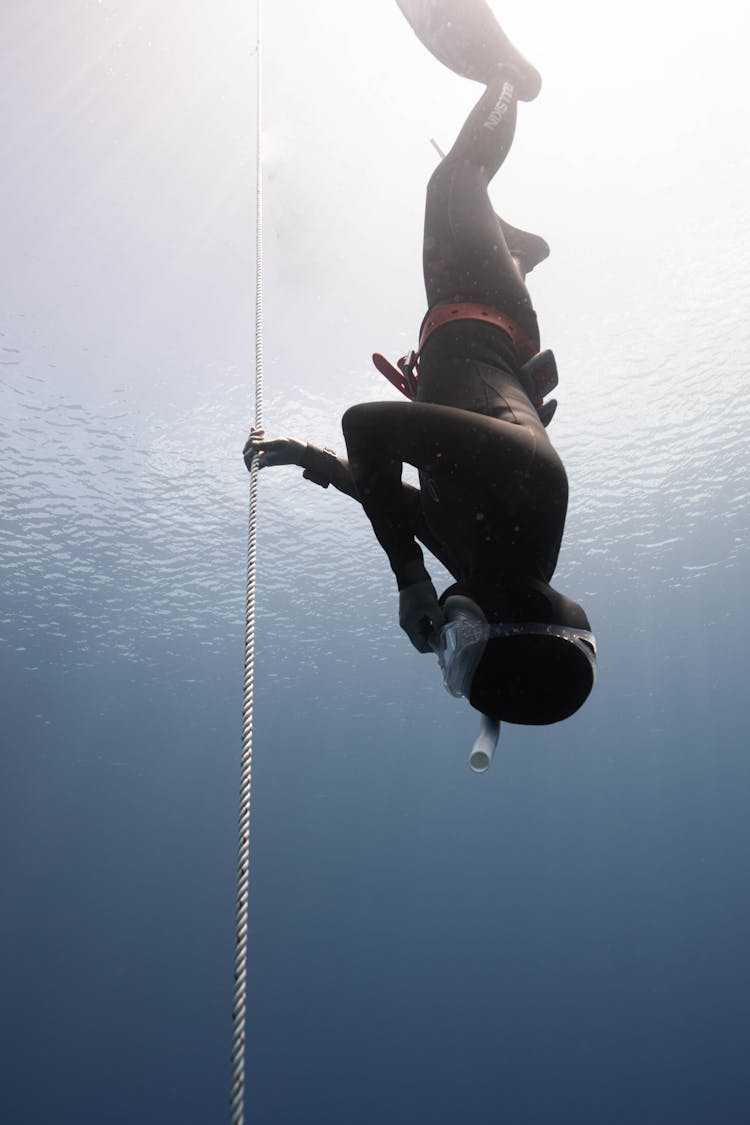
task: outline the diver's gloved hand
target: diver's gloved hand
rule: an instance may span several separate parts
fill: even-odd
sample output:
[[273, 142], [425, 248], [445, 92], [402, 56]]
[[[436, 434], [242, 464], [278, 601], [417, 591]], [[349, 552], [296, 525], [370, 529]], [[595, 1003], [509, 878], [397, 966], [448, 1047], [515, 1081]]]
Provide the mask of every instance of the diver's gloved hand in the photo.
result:
[[254, 457], [258, 457], [259, 468], [263, 468], [278, 465], [299, 465], [306, 444], [288, 437], [276, 439], [266, 440], [262, 430], [252, 430], [243, 450], [243, 456], [247, 469], [251, 470]]
[[406, 632], [415, 648], [422, 653], [428, 653], [432, 651], [430, 640], [435, 639], [445, 621], [433, 583], [428, 578], [401, 589], [399, 596], [399, 620], [401, 628]]

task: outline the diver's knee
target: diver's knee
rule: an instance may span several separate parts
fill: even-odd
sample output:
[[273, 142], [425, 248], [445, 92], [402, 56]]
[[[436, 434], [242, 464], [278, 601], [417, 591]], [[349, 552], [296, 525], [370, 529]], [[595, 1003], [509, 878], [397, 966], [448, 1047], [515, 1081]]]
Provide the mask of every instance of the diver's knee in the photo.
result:
[[342, 417], [341, 424], [345, 436], [349, 433], [359, 430], [363, 424], [368, 411], [368, 404], [355, 404], [347, 409]]

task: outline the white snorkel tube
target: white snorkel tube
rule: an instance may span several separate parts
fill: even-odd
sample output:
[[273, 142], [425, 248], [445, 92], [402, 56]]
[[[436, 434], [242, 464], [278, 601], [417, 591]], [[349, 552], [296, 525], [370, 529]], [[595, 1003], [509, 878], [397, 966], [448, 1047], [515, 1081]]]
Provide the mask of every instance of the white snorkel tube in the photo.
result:
[[484, 773], [489, 769], [498, 743], [500, 728], [500, 722], [482, 713], [481, 718], [480, 732], [473, 746], [468, 760], [471, 770], [475, 773]]

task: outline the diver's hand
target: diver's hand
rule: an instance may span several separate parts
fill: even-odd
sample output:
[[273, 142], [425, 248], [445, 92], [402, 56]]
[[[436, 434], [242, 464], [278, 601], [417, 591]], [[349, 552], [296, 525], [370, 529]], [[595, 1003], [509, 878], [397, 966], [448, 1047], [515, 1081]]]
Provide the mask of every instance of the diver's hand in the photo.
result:
[[266, 439], [262, 430], [252, 430], [243, 451], [243, 455], [247, 469], [251, 471], [253, 458], [258, 457], [259, 468], [281, 465], [300, 465], [302, 454], [306, 447], [305, 443], [287, 437], [276, 439]]
[[428, 653], [432, 651], [430, 640], [435, 638], [445, 621], [433, 583], [428, 578], [401, 589], [399, 596], [399, 620], [401, 628], [406, 632], [415, 648], [422, 653]]

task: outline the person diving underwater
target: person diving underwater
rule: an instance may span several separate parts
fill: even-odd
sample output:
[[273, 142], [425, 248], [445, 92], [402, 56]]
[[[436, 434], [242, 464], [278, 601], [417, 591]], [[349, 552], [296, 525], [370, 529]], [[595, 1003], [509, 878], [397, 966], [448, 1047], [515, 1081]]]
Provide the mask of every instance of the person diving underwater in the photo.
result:
[[[419, 653], [437, 653], [447, 690], [466, 699], [482, 716], [481, 748], [472, 766], [479, 771], [488, 766], [501, 721], [542, 726], [568, 718], [582, 706], [594, 685], [597, 646], [584, 608], [550, 586], [562, 541], [568, 498], [567, 475], [546, 431], [556, 404], [541, 401], [557, 381], [552, 353], [539, 353], [539, 328], [524, 277], [550, 253], [545, 240], [512, 227], [494, 213], [487, 188], [509, 152], [515, 131], [518, 101], [533, 101], [542, 85], [538, 73], [511, 45], [484, 0], [397, 0], [422, 42], [447, 66], [483, 84], [485, 90], [428, 183], [424, 226], [423, 267], [428, 310], [422, 325], [418, 351], [392, 367], [381, 355], [373, 357], [378, 367], [412, 401], [364, 403], [350, 407], [341, 419], [349, 461], [292, 438], [267, 440], [262, 433], [252, 433], [243, 452], [248, 467], [299, 464], [304, 477], [324, 487], [332, 486], [360, 501], [394, 573], [399, 591], [399, 622]], [[426, 567], [420, 543], [442, 562], [456, 581], [439, 597]], [[404, 462], [419, 469], [419, 489], [401, 482]]]

